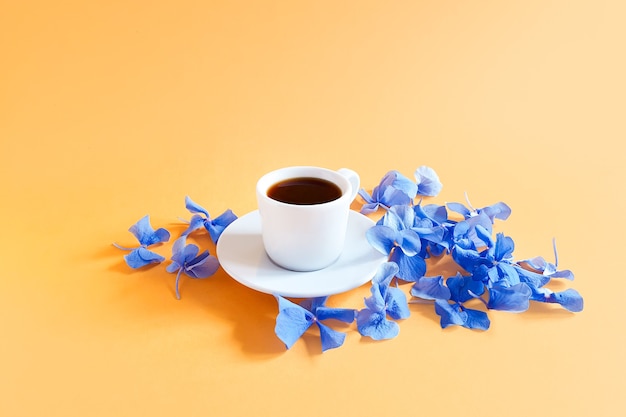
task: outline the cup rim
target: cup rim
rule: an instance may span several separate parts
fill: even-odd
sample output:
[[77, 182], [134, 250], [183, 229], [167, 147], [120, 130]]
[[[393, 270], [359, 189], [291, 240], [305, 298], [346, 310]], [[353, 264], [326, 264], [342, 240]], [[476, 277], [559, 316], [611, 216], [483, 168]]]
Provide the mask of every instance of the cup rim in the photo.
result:
[[[257, 182], [256, 187], [257, 196], [278, 206], [293, 207], [310, 210], [317, 207], [326, 206], [343, 203], [351, 195], [351, 185], [348, 179], [335, 170], [314, 166], [303, 165], [301, 166], [289, 166], [276, 169], [268, 172], [261, 176]], [[273, 199], [266, 194], [270, 187], [278, 182], [291, 178], [297, 178], [299, 177], [310, 177], [324, 179], [332, 182], [340, 188], [342, 193], [339, 198], [326, 202], [306, 205], [302, 205], [283, 202]]]

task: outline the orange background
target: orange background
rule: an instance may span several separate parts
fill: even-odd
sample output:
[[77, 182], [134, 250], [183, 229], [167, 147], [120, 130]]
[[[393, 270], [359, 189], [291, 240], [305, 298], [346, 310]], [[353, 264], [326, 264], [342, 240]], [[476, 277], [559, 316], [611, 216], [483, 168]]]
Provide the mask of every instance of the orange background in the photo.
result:
[[[1, 1], [0, 10], [0, 416], [133, 416], [356, 415], [614, 416], [626, 413], [624, 341], [624, 219], [626, 62], [624, 56], [626, 10], [622, 1], [315, 1]], [[491, 312], [491, 329], [485, 333], [459, 328], [441, 329], [433, 308], [414, 305], [397, 338], [379, 343], [360, 337], [354, 325], [344, 328], [348, 335], [344, 346], [321, 354], [318, 334], [312, 329], [288, 351], [274, 335], [275, 299], [242, 286], [221, 271], [206, 281], [183, 280], [180, 302], [173, 295], [174, 276], [161, 265], [133, 273], [111, 243], [135, 244], [127, 228], [148, 213], [154, 227], [167, 227], [175, 238], [184, 228], [177, 218], [190, 218], [183, 201], [187, 194], [215, 215], [230, 207], [239, 216], [255, 209], [255, 179], [273, 168], [298, 164], [352, 168], [361, 174], [363, 187], [371, 189], [387, 171], [395, 168], [411, 178], [416, 167], [427, 164], [438, 172], [445, 188], [432, 202], [463, 201], [465, 191], [476, 208], [504, 200], [514, 209], [511, 218], [497, 227], [516, 240], [516, 259], [541, 255], [552, 261], [552, 237], [557, 237], [561, 267], [573, 270], [577, 279], [559, 288], [575, 287], [585, 297], [585, 310], [577, 315], [547, 305], [533, 305], [526, 314]], [[329, 304], [360, 309], [369, 285], [330, 298]], [[172, 242], [155, 250], [169, 258]], [[205, 236], [195, 240], [215, 253]]]

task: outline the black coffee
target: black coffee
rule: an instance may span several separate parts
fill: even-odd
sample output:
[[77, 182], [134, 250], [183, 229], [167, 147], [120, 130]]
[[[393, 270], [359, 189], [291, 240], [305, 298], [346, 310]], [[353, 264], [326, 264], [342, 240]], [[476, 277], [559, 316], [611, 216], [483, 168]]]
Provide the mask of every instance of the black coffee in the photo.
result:
[[334, 183], [323, 179], [311, 177], [298, 177], [284, 180], [273, 185], [268, 189], [267, 194], [272, 199], [289, 204], [302, 205], [307, 205], [320, 204], [338, 199], [342, 194], [341, 189]]

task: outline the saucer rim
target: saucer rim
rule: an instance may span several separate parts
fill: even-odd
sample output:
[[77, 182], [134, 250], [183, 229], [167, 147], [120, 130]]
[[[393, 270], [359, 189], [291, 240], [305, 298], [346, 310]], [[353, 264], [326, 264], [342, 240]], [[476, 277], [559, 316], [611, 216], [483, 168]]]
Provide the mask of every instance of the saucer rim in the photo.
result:
[[[376, 267], [364, 273], [362, 278], [350, 280], [346, 280], [345, 284], [336, 286], [332, 289], [327, 291], [296, 290], [292, 289], [285, 290], [279, 289], [271, 289], [266, 286], [256, 284], [238, 274], [233, 273], [232, 264], [226, 266], [220, 261], [221, 268], [231, 278], [244, 286], [259, 292], [272, 295], [279, 295], [284, 297], [299, 298], [310, 298], [324, 296], [329, 296], [346, 292], [359, 287], [370, 281], [373, 277], [377, 268], [388, 259], [388, 257], [377, 251], [372, 246], [372, 255], [379, 255], [371, 258], [370, 262], [374, 263]], [[260, 250], [264, 258], [264, 262], [268, 262], [273, 266], [273, 270], [295, 275], [306, 274], [317, 274], [334, 269], [338, 267], [351, 267], [354, 265], [360, 265], [366, 263], [341, 263], [342, 255], [331, 265], [320, 270], [304, 272], [296, 271], [292, 271], [281, 267], [273, 262], [262, 247], [261, 242]], [[217, 243], [216, 250], [218, 259], [221, 259], [220, 252], [223, 255], [224, 246], [220, 244], [224, 235], [228, 236], [228, 229], [245, 218], [253, 216], [260, 220], [259, 210], [253, 210], [238, 218], [225, 229]], [[358, 218], [358, 221], [366, 221], [372, 226], [376, 225], [373, 220], [357, 211], [350, 209], [349, 225], [353, 222], [352, 218]], [[260, 239], [260, 233], [256, 232], [255, 235]], [[345, 245], [350, 244], [347, 239]]]

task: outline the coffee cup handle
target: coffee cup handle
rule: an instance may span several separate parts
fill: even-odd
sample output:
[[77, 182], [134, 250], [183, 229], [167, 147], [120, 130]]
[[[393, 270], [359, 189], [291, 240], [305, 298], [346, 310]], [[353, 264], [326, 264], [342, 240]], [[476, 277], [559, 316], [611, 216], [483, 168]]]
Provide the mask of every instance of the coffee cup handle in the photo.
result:
[[343, 176], [348, 180], [351, 185], [351, 192], [350, 201], [354, 200], [359, 190], [360, 184], [360, 178], [358, 174], [354, 171], [350, 169], [346, 168], [342, 168], [336, 171]]

